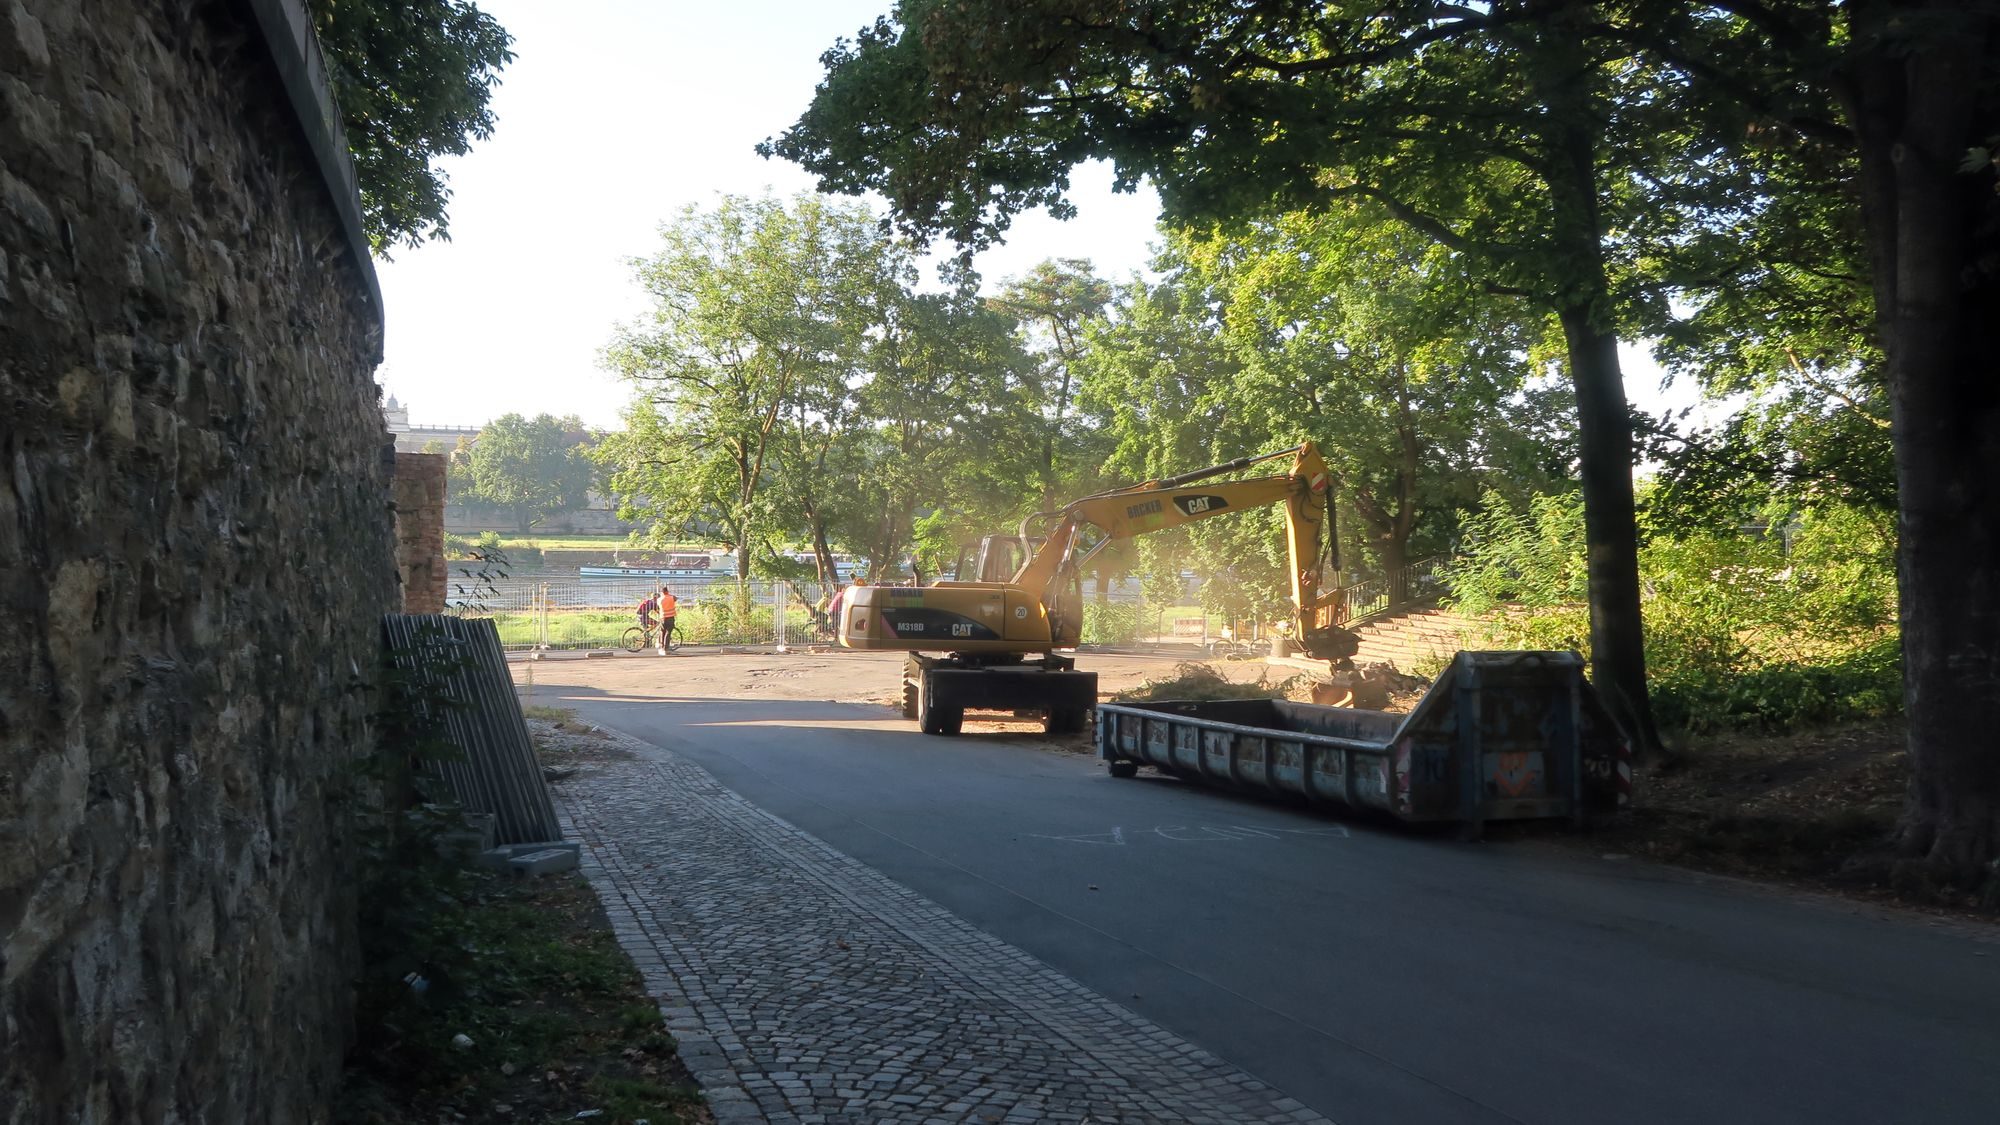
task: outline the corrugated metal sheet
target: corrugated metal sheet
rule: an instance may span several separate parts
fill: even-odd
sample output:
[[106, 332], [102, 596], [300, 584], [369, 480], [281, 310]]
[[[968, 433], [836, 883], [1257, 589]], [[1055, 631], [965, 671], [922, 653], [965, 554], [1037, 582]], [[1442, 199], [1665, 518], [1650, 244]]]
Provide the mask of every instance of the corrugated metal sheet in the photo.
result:
[[496, 844], [557, 841], [562, 835], [531, 744], [493, 621], [440, 615], [386, 615], [383, 621], [384, 647], [391, 661], [411, 677], [417, 699], [438, 701], [444, 735], [463, 752], [458, 758], [432, 764], [466, 811], [494, 815]]

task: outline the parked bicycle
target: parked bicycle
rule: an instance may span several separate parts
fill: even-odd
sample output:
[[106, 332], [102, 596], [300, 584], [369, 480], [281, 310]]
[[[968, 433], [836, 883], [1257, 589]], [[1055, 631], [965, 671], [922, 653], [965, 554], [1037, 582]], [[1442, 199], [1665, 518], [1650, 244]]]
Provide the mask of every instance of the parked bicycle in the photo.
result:
[[[656, 627], [635, 625], [628, 628], [623, 635], [623, 642], [627, 652], [636, 653], [655, 646]], [[666, 649], [670, 652], [678, 651], [681, 647], [684, 633], [676, 624], [666, 638]]]

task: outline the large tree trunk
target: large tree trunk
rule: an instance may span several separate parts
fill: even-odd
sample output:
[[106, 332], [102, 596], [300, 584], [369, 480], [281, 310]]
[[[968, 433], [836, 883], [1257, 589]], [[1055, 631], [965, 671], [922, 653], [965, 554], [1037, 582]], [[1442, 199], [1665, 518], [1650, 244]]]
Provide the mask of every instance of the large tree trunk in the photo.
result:
[[1633, 440], [1611, 316], [1610, 287], [1604, 259], [1596, 177], [1598, 139], [1594, 125], [1580, 107], [1557, 100], [1563, 116], [1552, 137], [1558, 157], [1548, 176], [1556, 205], [1552, 240], [1562, 251], [1566, 272], [1554, 307], [1565, 333], [1569, 371], [1576, 396], [1581, 488], [1585, 511], [1592, 682], [1639, 755], [1657, 758], [1664, 753], [1648, 695], [1632, 469]]
[[1560, 311], [1578, 409], [1581, 484], [1584, 503], [1590, 616], [1592, 682], [1640, 754], [1657, 755], [1662, 749], [1648, 696], [1632, 473], [1632, 440], [1614, 334], [1597, 327], [1588, 309], [1571, 307]]
[[1569, 371], [1576, 396], [1581, 487], [1585, 510], [1592, 682], [1639, 756], [1664, 756], [1648, 693], [1632, 474], [1633, 444], [1630, 416], [1623, 388], [1604, 246], [1605, 231], [1599, 203], [1598, 148], [1602, 139], [1586, 62], [1564, 30], [1571, 20], [1587, 17], [1589, 7], [1575, 4], [1553, 21], [1536, 47], [1540, 66], [1530, 77], [1548, 99], [1551, 121], [1544, 136], [1552, 158], [1546, 172], [1554, 208], [1549, 239], [1558, 252], [1556, 272], [1548, 280], [1552, 305], [1564, 329]]
[[[1893, 439], [1898, 476], [1900, 609], [1912, 787], [1900, 832], [1900, 847], [1932, 881], [2000, 897], [2000, 604], [2000, 376], [1993, 346], [2000, 313], [2000, 204], [1994, 170], [1960, 171], [1967, 149], [2000, 131], [2000, 98], [1979, 92], [1980, 66], [2000, 48], [2000, 17], [1989, 11], [1923, 27], [1929, 36], [1854, 60], [1852, 107], [1860, 143], [1862, 195], [1893, 406]], [[1855, 21], [1884, 20], [1887, 10], [1865, 5]], [[1857, 29], [1857, 42], [1877, 44], [1878, 25]]]

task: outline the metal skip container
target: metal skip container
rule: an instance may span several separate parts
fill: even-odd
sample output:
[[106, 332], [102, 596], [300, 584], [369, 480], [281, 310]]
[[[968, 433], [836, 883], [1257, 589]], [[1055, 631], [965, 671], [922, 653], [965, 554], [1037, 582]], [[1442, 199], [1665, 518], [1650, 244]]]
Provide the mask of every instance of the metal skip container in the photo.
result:
[[1376, 810], [1409, 822], [1461, 822], [1474, 833], [1487, 820], [1566, 818], [1576, 823], [1622, 810], [1628, 803], [1631, 784], [1629, 745], [1583, 674], [1583, 660], [1572, 652], [1461, 651], [1408, 715], [1274, 700], [1237, 700], [1103, 704], [1097, 708], [1095, 739], [1099, 754], [1116, 776], [1131, 776], [1142, 763], [1187, 780], [1359, 810]]

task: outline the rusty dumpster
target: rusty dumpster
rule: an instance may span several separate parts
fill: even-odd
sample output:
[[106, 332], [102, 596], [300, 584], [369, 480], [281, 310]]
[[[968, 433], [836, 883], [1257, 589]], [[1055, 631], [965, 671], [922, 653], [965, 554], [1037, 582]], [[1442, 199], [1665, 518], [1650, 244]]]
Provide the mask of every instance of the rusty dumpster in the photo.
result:
[[1562, 818], [1578, 823], [1624, 809], [1630, 794], [1629, 746], [1584, 676], [1582, 658], [1571, 652], [1461, 651], [1408, 715], [1262, 699], [1102, 704], [1097, 710], [1094, 741], [1113, 775], [1130, 777], [1141, 763], [1186, 780], [1350, 809], [1379, 811], [1408, 822], [1461, 822], [1473, 835], [1488, 820]]

